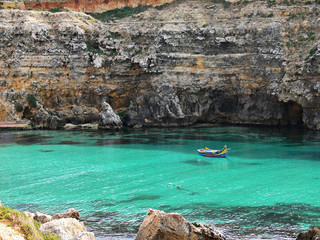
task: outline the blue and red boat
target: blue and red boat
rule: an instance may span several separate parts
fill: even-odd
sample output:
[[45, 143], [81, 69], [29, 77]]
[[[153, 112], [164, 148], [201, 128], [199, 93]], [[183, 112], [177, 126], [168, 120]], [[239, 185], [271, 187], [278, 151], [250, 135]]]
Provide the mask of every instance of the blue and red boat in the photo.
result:
[[206, 157], [221, 158], [226, 158], [227, 156], [227, 147], [226, 144], [222, 150], [215, 150], [207, 148], [207, 147], [203, 149], [199, 149], [196, 151], [200, 154], [199, 155]]

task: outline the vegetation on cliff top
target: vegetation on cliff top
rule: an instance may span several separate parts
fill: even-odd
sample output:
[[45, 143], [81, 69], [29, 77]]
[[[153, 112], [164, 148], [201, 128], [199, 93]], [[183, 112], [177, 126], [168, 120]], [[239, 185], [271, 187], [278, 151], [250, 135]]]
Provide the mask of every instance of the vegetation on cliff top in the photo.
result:
[[24, 214], [5, 206], [0, 206], [0, 220], [5, 220], [9, 225], [7, 226], [13, 227], [16, 229], [18, 229], [20, 233], [22, 233], [27, 240], [61, 240], [58, 236], [50, 234], [50, 233], [43, 234], [39, 232], [39, 228], [41, 224], [41, 223], [34, 220]]
[[[152, 5], [140, 5], [134, 8], [126, 6], [126, 7], [110, 10], [101, 13], [87, 12], [85, 13], [103, 22], [106, 22], [131, 16], [145, 11], [148, 9], [153, 7]], [[267, 0], [268, 8], [277, 5], [284, 5], [288, 6], [293, 5], [309, 5], [314, 3], [316, 4], [320, 4], [320, 0], [307, 1], [291, 0]], [[234, 6], [245, 5], [256, 2], [256, 0], [240, 0], [234, 3], [226, 0], [202, 0], [209, 3], [224, 5], [223, 6], [224, 8], [228, 8], [234, 5]], [[162, 10], [172, 5], [175, 5], [185, 1], [186, 0], [176, 0], [162, 5], [156, 6], [154, 8], [158, 10]], [[53, 9], [58, 11], [61, 9]]]
[[105, 21], [104, 22], [112, 20], [120, 19], [134, 15], [144, 11], [153, 6], [149, 5], [139, 5], [139, 6], [134, 8], [128, 7], [124, 7], [119, 9], [115, 9], [107, 11], [100, 13], [86, 13], [89, 15], [101, 21]]

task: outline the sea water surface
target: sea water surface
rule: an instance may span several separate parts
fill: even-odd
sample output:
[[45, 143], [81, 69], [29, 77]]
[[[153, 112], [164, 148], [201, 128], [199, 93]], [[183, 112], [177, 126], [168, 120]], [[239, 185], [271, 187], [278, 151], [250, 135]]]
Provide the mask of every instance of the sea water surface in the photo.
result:
[[[49, 214], [63, 212], [72, 207], [78, 210], [87, 228], [95, 233], [97, 239], [133, 239], [149, 208], [181, 213], [188, 221], [195, 221], [205, 224], [212, 224], [214, 228], [224, 233], [228, 239], [295, 239], [298, 232], [309, 229], [313, 225], [320, 225], [320, 133], [302, 130], [228, 126], [158, 129], [154, 128], [148, 129], [97, 132], [76, 131], [0, 131], [0, 199], [3, 204], [21, 211], [41, 212]], [[226, 144], [229, 150], [227, 159], [215, 159], [202, 157], [197, 154], [196, 150], [203, 147], [222, 148]], [[180, 184], [180, 189], [175, 186]]]

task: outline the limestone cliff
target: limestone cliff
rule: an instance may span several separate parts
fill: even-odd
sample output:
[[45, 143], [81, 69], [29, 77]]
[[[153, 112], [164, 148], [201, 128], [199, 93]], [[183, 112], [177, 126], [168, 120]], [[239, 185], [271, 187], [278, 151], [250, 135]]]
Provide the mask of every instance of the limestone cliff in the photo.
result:
[[73, 11], [92, 12], [103, 12], [108, 10], [126, 7], [137, 7], [140, 5], [148, 5], [157, 6], [173, 1], [171, 0], [88, 0], [74, 0], [52, 1], [26, 1], [20, 9], [32, 9], [49, 10], [55, 8], [61, 7], [66, 8]]
[[56, 13], [18, 10], [0, 10], [0, 120], [30, 119], [36, 127], [39, 121], [43, 127], [59, 128], [68, 123], [81, 123], [101, 122], [102, 103], [107, 102], [121, 117], [125, 126], [183, 126], [198, 123], [225, 123], [271, 125], [300, 125], [320, 130], [320, 21], [319, 13], [320, 5], [312, 2], [290, 4], [259, 1], [248, 3], [221, 4], [203, 1], [192, 2], [173, 3], [162, 8], [150, 8], [143, 12], [124, 19], [103, 23], [83, 13], [67, 12]]

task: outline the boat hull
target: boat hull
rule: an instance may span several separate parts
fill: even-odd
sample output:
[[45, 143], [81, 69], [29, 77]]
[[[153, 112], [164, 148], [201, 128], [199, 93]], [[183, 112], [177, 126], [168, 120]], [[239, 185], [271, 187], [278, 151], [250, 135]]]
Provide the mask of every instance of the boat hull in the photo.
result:
[[210, 154], [206, 154], [198, 153], [199, 155], [204, 157], [219, 158], [226, 158], [227, 157], [226, 153], [222, 154], [218, 154], [214, 155]]
[[227, 148], [225, 147], [224, 149], [220, 151], [218, 150], [214, 150], [206, 148], [204, 149], [198, 149], [197, 151], [199, 155], [204, 157], [219, 158], [226, 158], [227, 156]]

